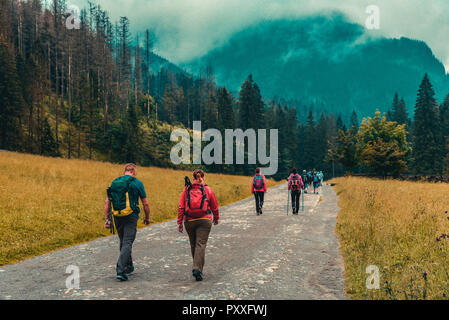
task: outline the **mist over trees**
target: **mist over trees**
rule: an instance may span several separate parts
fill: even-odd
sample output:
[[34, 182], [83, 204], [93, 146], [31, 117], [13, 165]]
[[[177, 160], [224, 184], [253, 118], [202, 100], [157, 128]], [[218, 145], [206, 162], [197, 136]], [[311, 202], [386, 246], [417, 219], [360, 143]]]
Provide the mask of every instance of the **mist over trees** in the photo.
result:
[[[430, 80], [426, 74], [419, 90], [413, 122], [409, 117], [404, 100], [396, 94], [389, 112], [384, 117], [377, 113], [374, 119], [359, 120], [359, 115], [355, 110], [349, 115], [329, 112], [319, 101], [298, 107], [296, 101], [265, 97], [254, 77], [250, 73], [237, 92], [217, 86], [212, 63], [206, 63], [197, 75], [192, 75], [166, 62], [154, 53], [150, 29], [143, 34], [131, 35], [130, 22], [125, 16], [114, 22], [101, 7], [92, 3], [80, 13], [79, 28], [67, 28], [66, 21], [71, 15], [64, 0], [47, 1], [47, 7], [39, 0], [0, 0], [0, 145], [2, 149], [52, 156], [101, 160], [122, 163], [132, 161], [144, 166], [176, 167], [170, 162], [170, 132], [177, 127], [192, 128], [193, 121], [201, 121], [203, 130], [214, 127], [224, 133], [224, 129], [279, 129], [279, 169], [276, 178], [286, 178], [291, 168], [323, 170], [326, 178], [351, 172], [376, 172], [380, 174], [398, 174], [402, 172], [440, 173], [449, 171], [449, 93], [440, 106], [436, 100]], [[256, 165], [235, 165], [218, 164], [205, 167], [207, 171], [251, 175]], [[389, 167], [382, 167], [381, 158], [389, 159]], [[180, 168], [190, 168], [194, 166], [185, 165]]]

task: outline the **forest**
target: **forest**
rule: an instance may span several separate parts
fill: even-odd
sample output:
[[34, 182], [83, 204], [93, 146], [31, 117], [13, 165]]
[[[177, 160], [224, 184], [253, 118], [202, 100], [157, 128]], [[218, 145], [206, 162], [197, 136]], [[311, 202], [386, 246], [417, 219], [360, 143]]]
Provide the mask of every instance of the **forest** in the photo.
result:
[[[379, 175], [396, 175], [406, 172], [426, 174], [449, 173], [449, 93], [442, 103], [437, 101], [429, 77], [425, 75], [418, 91], [414, 114], [411, 118], [407, 113], [404, 100], [396, 94], [389, 112], [383, 115], [373, 109], [373, 118], [358, 119], [357, 110], [353, 111], [350, 119], [343, 119], [340, 112], [321, 111], [311, 104], [307, 116], [281, 98], [264, 97], [254, 78], [249, 74], [238, 92], [232, 92], [224, 86], [218, 86], [214, 74], [213, 61], [205, 61], [200, 73], [195, 75], [175, 67], [163, 66], [155, 69], [155, 60], [161, 59], [155, 52], [151, 30], [133, 35], [130, 30], [130, 21], [125, 16], [114, 22], [101, 7], [93, 3], [81, 11], [79, 28], [66, 28], [66, 20], [70, 17], [65, 0], [49, 0], [46, 7], [40, 0], [0, 0], [0, 149], [57, 157], [91, 159], [117, 163], [134, 162], [140, 165], [189, 169], [189, 165], [176, 166], [170, 162], [170, 134], [174, 128], [181, 127], [191, 129], [193, 121], [201, 120], [203, 129], [214, 128], [223, 131], [230, 128], [279, 129], [279, 168], [275, 178], [286, 178], [290, 168], [323, 170], [326, 177], [340, 176], [346, 172], [371, 173]], [[252, 175], [255, 165], [209, 165], [207, 171], [231, 174]]]

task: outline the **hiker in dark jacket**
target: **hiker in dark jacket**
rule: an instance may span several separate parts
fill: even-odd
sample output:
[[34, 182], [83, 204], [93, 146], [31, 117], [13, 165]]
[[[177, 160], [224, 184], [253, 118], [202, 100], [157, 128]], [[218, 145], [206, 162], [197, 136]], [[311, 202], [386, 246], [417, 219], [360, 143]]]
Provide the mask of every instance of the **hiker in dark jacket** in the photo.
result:
[[307, 170], [303, 170], [303, 172], [301, 176], [304, 186], [304, 191], [302, 192], [307, 193], [308, 193], [308, 186], [309, 184], [308, 179], [308, 175], [306, 171]]
[[314, 170], [312, 178], [312, 181], [314, 190], [314, 194], [318, 194], [319, 192], [319, 188], [321, 184], [321, 180], [320, 177], [316, 171]]
[[251, 191], [254, 194], [255, 198], [256, 207], [256, 211], [258, 215], [262, 214], [262, 210], [264, 202], [264, 195], [267, 191], [267, 188], [266, 179], [264, 175], [260, 174], [260, 168], [255, 169], [255, 175], [252, 180]]
[[144, 208], [145, 216], [143, 222], [147, 227], [150, 223], [150, 208], [143, 183], [136, 178], [137, 173], [135, 164], [126, 164], [124, 172], [124, 176], [118, 178], [114, 180], [113, 185], [115, 181], [122, 180], [129, 184], [128, 195], [131, 213], [127, 215], [122, 216], [114, 214], [112, 222], [109, 218], [109, 214], [110, 210], [114, 210], [115, 202], [113, 202], [112, 208], [109, 198], [106, 199], [104, 209], [106, 221], [105, 224], [105, 228], [110, 228], [113, 222], [120, 240], [120, 253], [116, 267], [117, 277], [120, 281], [127, 281], [130, 273], [134, 272], [134, 267], [132, 259], [132, 246], [136, 236], [137, 230], [137, 224], [140, 211], [139, 204], [139, 197]]
[[181, 195], [179, 204], [178, 215], [178, 228], [179, 232], [183, 233], [183, 222], [189, 237], [193, 261], [192, 274], [198, 282], [203, 280], [203, 269], [205, 262], [205, 253], [207, 241], [213, 224], [217, 225], [219, 221], [219, 207], [215, 195], [210, 187], [204, 183], [204, 172], [200, 169], [196, 169], [193, 174], [193, 180], [191, 186], [186, 186]]
[[301, 191], [304, 187], [304, 185], [301, 176], [297, 173], [297, 169], [293, 168], [290, 175], [288, 179], [288, 190], [291, 190], [292, 208], [293, 214], [298, 214], [299, 208], [299, 199], [301, 195]]

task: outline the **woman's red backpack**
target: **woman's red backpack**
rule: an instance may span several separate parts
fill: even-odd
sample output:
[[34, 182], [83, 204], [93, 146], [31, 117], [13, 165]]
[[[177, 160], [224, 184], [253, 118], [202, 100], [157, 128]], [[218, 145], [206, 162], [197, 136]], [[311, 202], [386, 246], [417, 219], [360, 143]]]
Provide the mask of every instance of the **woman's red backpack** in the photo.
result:
[[185, 212], [188, 217], [193, 218], [200, 218], [208, 214], [209, 210], [209, 201], [206, 192], [204, 184], [193, 184], [188, 186], [186, 190], [187, 202], [187, 206]]
[[292, 176], [291, 181], [291, 190], [296, 191], [300, 189], [300, 176], [297, 174], [296, 174]]

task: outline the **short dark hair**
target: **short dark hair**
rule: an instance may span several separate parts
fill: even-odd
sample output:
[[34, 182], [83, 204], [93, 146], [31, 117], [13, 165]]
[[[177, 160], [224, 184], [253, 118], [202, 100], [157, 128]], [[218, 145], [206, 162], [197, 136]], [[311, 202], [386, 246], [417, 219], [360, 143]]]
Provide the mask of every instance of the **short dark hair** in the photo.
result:
[[255, 171], [256, 174], [259, 174], [260, 172], [260, 168], [256, 168]]
[[297, 173], [297, 169], [296, 168], [292, 168], [291, 171], [294, 175], [295, 174]]
[[201, 178], [204, 178], [204, 174], [205, 175], [203, 170], [199, 169], [196, 169], [193, 173], [193, 178], [196, 179], [198, 178], [199, 175]]

